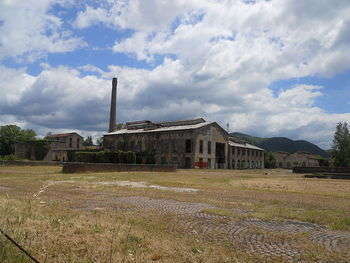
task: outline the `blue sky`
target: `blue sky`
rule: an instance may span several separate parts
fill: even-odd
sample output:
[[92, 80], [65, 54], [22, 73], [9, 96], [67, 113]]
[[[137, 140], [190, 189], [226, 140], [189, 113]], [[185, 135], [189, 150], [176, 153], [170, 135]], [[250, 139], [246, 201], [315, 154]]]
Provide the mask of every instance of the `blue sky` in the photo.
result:
[[0, 125], [14, 123], [24, 128], [33, 128], [41, 135], [51, 132], [77, 131], [85, 135], [101, 136], [106, 130], [107, 124], [111, 77], [118, 76], [118, 122], [143, 119], [158, 120], [171, 120], [204, 116], [225, 126], [228, 122], [232, 131], [244, 132], [259, 136], [288, 136], [293, 139], [305, 139], [329, 149], [336, 122], [350, 120], [349, 102], [350, 88], [350, 2], [346, 0], [322, 1], [318, 0], [296, 1], [291, 0], [257, 1], [234, 0], [230, 1], [197, 0], [181, 1], [121, 0], [84, 1], [70, 0], [3, 0], [0, 5]]

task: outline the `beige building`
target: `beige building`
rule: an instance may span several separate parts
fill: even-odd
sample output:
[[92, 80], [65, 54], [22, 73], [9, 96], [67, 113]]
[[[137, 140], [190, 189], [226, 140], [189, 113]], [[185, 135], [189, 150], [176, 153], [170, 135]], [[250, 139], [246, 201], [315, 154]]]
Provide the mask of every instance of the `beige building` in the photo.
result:
[[155, 157], [155, 163], [160, 164], [174, 164], [181, 168], [207, 168], [214, 169], [221, 168], [225, 169], [252, 168], [264, 168], [263, 160], [264, 158], [263, 149], [247, 144], [235, 142], [224, 129], [215, 122], [208, 122], [201, 118], [199, 119], [169, 122], [162, 122], [156, 123], [149, 121], [130, 122], [123, 125], [109, 133], [105, 134], [103, 142], [105, 149], [153, 153]]
[[81, 136], [77, 133], [73, 132], [74, 133], [52, 134], [48, 135], [44, 138], [49, 141], [50, 145], [50, 149], [46, 157], [45, 158], [46, 161], [66, 161], [68, 160], [68, 156], [67, 151], [70, 150], [78, 150], [83, 149], [83, 137]]
[[318, 156], [311, 154], [307, 152], [296, 152], [292, 154], [285, 152], [274, 152], [273, 154], [276, 160], [276, 167], [279, 168], [285, 168], [290, 169], [296, 167], [318, 167], [319, 165]]

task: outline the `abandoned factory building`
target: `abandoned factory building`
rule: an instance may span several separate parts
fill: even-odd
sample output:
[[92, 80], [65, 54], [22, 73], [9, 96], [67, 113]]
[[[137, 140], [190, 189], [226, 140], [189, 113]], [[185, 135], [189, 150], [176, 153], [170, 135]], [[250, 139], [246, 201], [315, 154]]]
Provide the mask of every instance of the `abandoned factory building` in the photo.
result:
[[117, 79], [114, 78], [112, 84], [112, 91], [109, 132], [104, 135], [103, 144], [103, 148], [111, 150], [124, 150], [138, 152], [153, 152], [156, 164], [174, 164], [181, 168], [198, 168], [226, 169], [264, 168], [264, 150], [258, 147], [244, 142], [230, 136], [227, 131], [215, 122], [209, 122], [201, 118], [189, 120], [165, 122], [158, 122], [144, 121], [128, 122], [124, 124], [116, 125], [116, 105]]

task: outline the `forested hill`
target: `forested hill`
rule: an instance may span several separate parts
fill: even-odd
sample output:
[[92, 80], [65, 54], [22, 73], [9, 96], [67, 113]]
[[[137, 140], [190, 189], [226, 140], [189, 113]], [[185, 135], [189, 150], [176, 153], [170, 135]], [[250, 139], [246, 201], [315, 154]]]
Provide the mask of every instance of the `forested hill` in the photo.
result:
[[314, 144], [304, 140], [299, 140], [295, 141], [284, 137], [278, 137], [266, 138], [256, 137], [241, 133], [235, 132], [230, 134], [240, 139], [246, 141], [262, 148], [268, 151], [274, 152], [278, 151], [282, 151], [290, 153], [294, 153], [298, 151], [303, 151], [318, 155], [326, 158], [330, 156], [326, 151]]

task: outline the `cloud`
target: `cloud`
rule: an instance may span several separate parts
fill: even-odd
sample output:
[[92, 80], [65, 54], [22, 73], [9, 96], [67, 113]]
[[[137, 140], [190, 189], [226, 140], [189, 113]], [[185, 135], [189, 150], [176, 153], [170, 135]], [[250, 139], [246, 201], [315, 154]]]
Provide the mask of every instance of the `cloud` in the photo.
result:
[[[232, 130], [263, 136], [285, 135], [295, 139], [307, 139], [324, 147], [329, 147], [330, 139], [336, 122], [350, 119], [350, 114], [332, 114], [321, 108], [315, 106], [315, 102], [324, 95], [325, 87], [301, 84], [278, 91], [272, 91], [269, 87], [274, 81], [315, 75], [329, 77], [349, 69], [350, 59], [349, 46], [350, 1], [344, 0], [317, 0], [302, 1], [286, 0], [264, 1], [238, 1], [187, 0], [165, 1], [137, 0], [107, 1], [96, 2], [79, 13], [73, 23], [77, 31], [98, 24], [115, 29], [117, 41], [113, 45], [113, 52], [127, 54], [133, 58], [150, 64], [152, 69], [144, 69], [111, 65], [102, 70], [92, 63], [76, 68], [64, 66], [52, 67], [46, 65], [38, 76], [33, 76], [23, 70], [15, 70], [2, 67], [0, 72], [5, 80], [2, 84], [8, 92], [0, 98], [0, 116], [22, 121], [25, 125], [45, 131], [49, 129], [76, 129], [96, 134], [106, 130], [109, 106], [110, 79], [115, 76], [119, 77], [118, 100], [118, 121], [124, 121], [144, 119], [158, 120], [172, 120], [202, 116], [219, 122], [224, 126], [229, 123]], [[19, 35], [43, 40], [42, 45], [14, 39], [14, 43], [26, 43], [7, 47], [6, 53], [17, 55], [40, 52], [59, 52], [76, 48], [79, 41], [71, 35], [62, 34], [62, 21], [57, 16], [47, 13], [53, 1], [33, 1], [32, 13], [39, 14], [38, 22], [34, 19], [37, 30], [30, 30], [24, 26], [18, 26], [24, 32]], [[59, 35], [57, 42], [52, 34], [45, 33], [42, 29], [49, 27]], [[128, 29], [132, 34], [120, 39], [118, 31]]]
[[69, 0], [28, 0], [24, 1], [18, 0], [5, 0], [0, 2], [0, 60], [8, 57], [24, 59], [29, 61], [33, 61], [49, 53], [66, 52], [71, 51], [77, 48], [85, 45], [84, 41], [78, 37], [74, 37], [72, 31], [65, 29], [65, 23], [61, 18], [49, 12], [54, 4], [65, 4]]
[[[233, 130], [268, 136], [281, 135], [289, 136], [295, 139], [307, 139], [325, 147], [329, 146], [330, 137], [337, 121], [350, 120], [350, 114], [330, 114], [319, 108], [314, 106], [315, 99], [323, 95], [322, 88], [318, 86], [302, 85], [292, 87], [282, 91], [276, 96], [267, 88], [230, 97], [226, 100], [222, 99], [229, 95], [219, 79], [208, 82], [203, 82], [199, 80], [194, 88], [188, 88], [189, 83], [196, 83], [191, 77], [183, 72], [184, 68], [178, 60], [168, 60], [167, 63], [152, 70], [147, 70], [116, 66], [110, 66], [107, 72], [100, 70], [102, 75], [87, 75], [75, 69], [64, 67], [51, 67], [44, 70], [37, 76], [32, 76], [20, 70], [16, 71], [1, 68], [0, 73], [3, 76], [23, 75], [21, 78], [7, 78], [7, 96], [2, 98], [0, 109], [0, 116], [5, 116], [8, 121], [15, 120], [23, 126], [37, 129], [40, 132], [78, 130], [86, 134], [102, 134], [107, 128], [111, 85], [110, 77], [118, 75], [119, 79], [118, 92], [118, 121], [124, 121], [150, 119], [155, 121], [180, 119], [203, 116], [211, 120], [215, 120], [225, 127], [227, 122]], [[18, 86], [25, 87], [19, 92], [13, 88]], [[233, 88], [234, 93], [240, 90]]]

